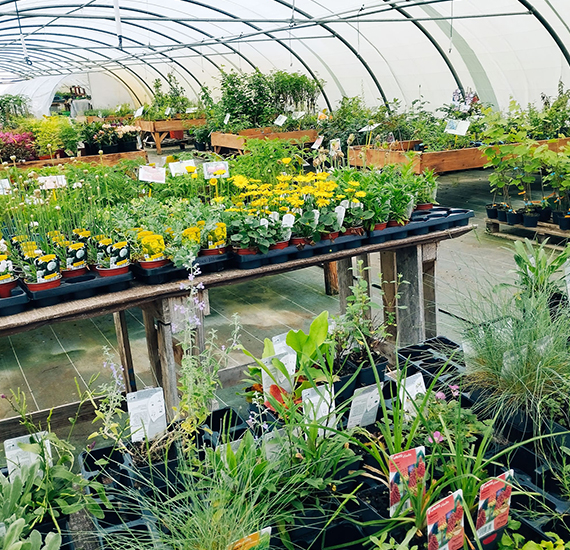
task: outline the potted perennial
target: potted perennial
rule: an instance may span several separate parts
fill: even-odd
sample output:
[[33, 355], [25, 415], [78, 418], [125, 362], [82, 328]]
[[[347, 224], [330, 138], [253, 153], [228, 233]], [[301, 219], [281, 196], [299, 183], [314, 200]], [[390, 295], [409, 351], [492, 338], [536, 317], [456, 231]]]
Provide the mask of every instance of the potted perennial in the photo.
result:
[[249, 215], [244, 218], [238, 218], [233, 220], [230, 224], [230, 241], [236, 254], [241, 255], [251, 255], [259, 253], [263, 254], [267, 253], [271, 244], [269, 237], [269, 222], [267, 219], [254, 217]]
[[128, 273], [130, 264], [130, 247], [127, 241], [114, 242], [111, 238], [102, 237], [101, 239], [95, 239], [90, 242], [91, 253], [93, 256], [93, 248], [95, 253], [95, 270], [101, 276], [105, 277], [119, 275]]
[[118, 152], [127, 152], [136, 151], [138, 148], [137, 138], [138, 138], [140, 131], [138, 127], [130, 125], [125, 125], [116, 127], [118, 146]]

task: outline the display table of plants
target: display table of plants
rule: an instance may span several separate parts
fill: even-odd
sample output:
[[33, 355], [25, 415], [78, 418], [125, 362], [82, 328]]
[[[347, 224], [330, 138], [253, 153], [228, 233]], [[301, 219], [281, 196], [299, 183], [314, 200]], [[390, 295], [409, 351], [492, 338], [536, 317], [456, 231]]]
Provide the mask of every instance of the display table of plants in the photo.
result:
[[318, 132], [314, 129], [283, 131], [278, 127], [267, 127], [263, 128], [253, 128], [239, 131], [237, 134], [220, 132], [212, 132], [210, 136], [210, 142], [213, 149], [216, 153], [220, 153], [222, 148], [238, 151], [243, 151], [246, 147], [246, 140], [251, 138], [273, 140], [271, 139], [290, 140], [295, 140], [304, 146], [313, 144], [317, 140]]
[[[360, 263], [353, 289], [353, 298], [345, 315], [330, 320], [326, 311], [314, 318], [308, 331], [294, 330], [266, 339], [261, 357], [251, 353], [241, 344], [239, 321], [224, 343], [212, 335], [201, 355], [193, 354], [197, 280], [188, 301], [179, 384], [180, 402], [175, 410], [166, 409], [162, 387], [126, 393], [122, 368], [109, 356], [105, 358], [106, 381], [82, 391], [79, 412], [70, 418], [72, 433], [82, 406], [90, 403], [96, 415], [88, 437], [75, 444], [30, 420], [24, 394], [18, 389], [3, 395], [22, 422], [22, 437], [4, 441], [8, 467], [0, 477], [0, 520], [5, 526], [0, 541], [34, 542], [36, 549], [57, 550], [64, 534], [72, 544], [78, 535], [92, 534], [101, 548], [296, 548], [461, 549], [564, 549], [570, 533], [567, 517], [570, 508], [566, 440], [568, 436], [568, 336], [570, 315], [568, 299], [553, 277], [561, 262], [530, 246], [516, 251], [517, 276], [512, 286], [501, 285], [490, 290], [482, 302], [461, 301], [472, 317], [462, 327], [462, 347], [442, 336], [399, 350], [386, 360], [390, 319], [381, 321], [373, 315]], [[247, 376], [238, 389], [245, 402], [238, 411], [228, 407], [211, 411], [222, 368], [241, 350], [249, 361]], [[91, 517], [92, 526], [75, 529], [67, 526], [79, 511]], [[553, 293], [566, 297], [554, 304]], [[80, 474], [73, 467], [77, 452]]]
[[[295, 150], [294, 144], [273, 144], [259, 140], [257, 153], [240, 157], [231, 163], [210, 162], [197, 167], [193, 161], [177, 161], [166, 167], [171, 174], [164, 184], [139, 181], [144, 169], [134, 161], [125, 161], [115, 167], [74, 163], [23, 173], [8, 165], [3, 168], [10, 186], [0, 198], [4, 223], [0, 269], [0, 311], [3, 316], [19, 311], [29, 299], [35, 307], [127, 288], [133, 277], [150, 285], [187, 278], [189, 268], [198, 265], [204, 273], [234, 268], [250, 269], [402, 239], [468, 225], [472, 211], [434, 205], [437, 183], [433, 174], [415, 175], [410, 167], [392, 167], [381, 172], [338, 167], [329, 172], [300, 172], [298, 160], [282, 156], [270, 162], [259, 162], [262, 150]], [[264, 180], [257, 179], [255, 170], [264, 172]]]

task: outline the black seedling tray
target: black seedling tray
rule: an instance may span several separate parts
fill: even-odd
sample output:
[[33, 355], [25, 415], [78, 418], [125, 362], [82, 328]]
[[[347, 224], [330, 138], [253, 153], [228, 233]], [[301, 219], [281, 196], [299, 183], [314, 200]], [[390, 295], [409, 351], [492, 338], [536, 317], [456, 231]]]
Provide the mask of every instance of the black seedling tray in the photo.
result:
[[370, 231], [368, 234], [368, 242], [365, 244], [379, 244], [391, 240], [396, 240], [406, 238], [409, 232], [408, 226], [411, 224], [406, 224], [408, 225], [400, 226], [388, 227], [384, 229], [380, 230]]
[[[188, 270], [183, 267], [177, 267], [172, 264], [152, 269], [146, 269], [137, 264], [133, 264], [132, 270], [136, 279], [146, 284], [152, 285], [163, 284], [174, 280], [187, 278], [188, 274]], [[227, 266], [229, 258], [229, 253], [212, 256], [199, 256], [194, 262], [199, 266], [202, 273], [210, 273], [222, 271]]]
[[54, 288], [41, 291], [30, 291], [26, 286], [24, 289], [34, 307], [44, 307], [54, 305], [63, 301], [85, 299], [93, 296], [97, 294], [121, 291], [130, 288], [133, 278], [133, 274], [129, 272], [125, 274], [117, 275], [110, 277], [103, 277], [96, 273], [90, 272], [90, 273], [79, 277], [67, 279], [62, 279], [59, 287]]
[[253, 269], [261, 267], [265, 265], [283, 263], [299, 257], [299, 254], [304, 252], [306, 254], [310, 252], [306, 257], [311, 257], [314, 252], [314, 246], [307, 245], [304, 249], [299, 249], [295, 246], [289, 246], [283, 249], [270, 250], [265, 254], [241, 255], [234, 253], [232, 260], [234, 267], [241, 269]]
[[8, 316], [20, 313], [26, 309], [30, 299], [26, 293], [20, 288], [17, 287], [11, 290], [11, 297], [7, 298], [0, 298], [0, 316]]

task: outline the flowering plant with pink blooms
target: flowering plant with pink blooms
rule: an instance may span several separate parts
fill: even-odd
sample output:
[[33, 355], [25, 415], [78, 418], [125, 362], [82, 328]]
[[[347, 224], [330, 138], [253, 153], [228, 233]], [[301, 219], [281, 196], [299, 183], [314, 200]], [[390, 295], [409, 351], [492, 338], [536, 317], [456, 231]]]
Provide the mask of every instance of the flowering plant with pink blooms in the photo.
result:
[[9, 132], [0, 132], [0, 160], [10, 162], [12, 157], [16, 156], [16, 162], [24, 160], [32, 160], [37, 158], [36, 145], [34, 135], [30, 132], [17, 133]]

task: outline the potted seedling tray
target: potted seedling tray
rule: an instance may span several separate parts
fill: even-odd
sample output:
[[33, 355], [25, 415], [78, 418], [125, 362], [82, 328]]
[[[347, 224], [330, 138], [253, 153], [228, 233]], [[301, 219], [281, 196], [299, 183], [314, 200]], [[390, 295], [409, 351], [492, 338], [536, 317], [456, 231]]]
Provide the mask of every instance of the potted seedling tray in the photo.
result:
[[164, 446], [150, 452], [146, 447], [146, 442], [142, 442], [137, 444], [129, 444], [132, 448], [132, 470], [130, 470], [131, 480], [134, 488], [144, 492], [163, 489], [177, 485], [178, 455], [178, 448], [175, 442], [172, 441]]
[[[184, 267], [177, 267], [172, 264], [150, 269], [146, 269], [135, 263], [132, 268], [136, 279], [146, 284], [152, 285], [163, 284], [174, 280], [187, 278], [188, 274], [188, 270]], [[229, 253], [210, 256], [200, 256], [195, 259], [195, 265], [199, 266], [202, 273], [209, 273], [222, 271], [228, 265]]]
[[[265, 265], [283, 263], [300, 256], [297, 255], [308, 247], [308, 244], [304, 249], [300, 250], [295, 246], [290, 246], [280, 249], [269, 250], [266, 254], [251, 254], [247, 255], [233, 254], [232, 261], [235, 267], [239, 269], [253, 269], [261, 267]], [[313, 255], [312, 246], [311, 251], [309, 257]]]
[[23, 289], [17, 287], [12, 289], [10, 297], [0, 299], [0, 316], [8, 316], [20, 313], [27, 308], [30, 298]]
[[116, 447], [109, 446], [82, 452], [77, 456], [82, 476], [88, 480], [94, 480], [103, 484], [107, 493], [111, 490], [131, 487], [131, 480], [129, 472], [132, 470], [132, 462], [128, 454], [122, 452]]
[[63, 301], [84, 299], [99, 294], [121, 291], [130, 288], [134, 275], [130, 272], [123, 274], [110, 277], [102, 277], [93, 271], [88, 274], [80, 277], [68, 279], [62, 279], [60, 286], [52, 289], [34, 292], [26, 288], [26, 292], [31, 302], [34, 307], [44, 307], [54, 305]]
[[407, 238], [409, 232], [408, 228], [409, 224], [404, 225], [400, 225], [392, 227], [387, 227], [383, 229], [370, 231], [368, 233], [368, 239], [367, 244], [378, 244], [392, 240], [397, 240]]
[[215, 447], [219, 444], [237, 440], [241, 438], [248, 429], [248, 425], [241, 417], [238, 412], [230, 408], [223, 408], [212, 412], [201, 428], [204, 432], [204, 439], [206, 444]]

